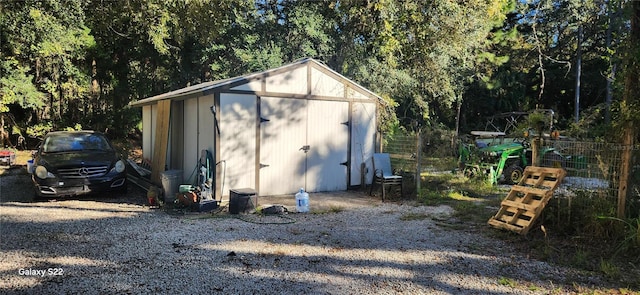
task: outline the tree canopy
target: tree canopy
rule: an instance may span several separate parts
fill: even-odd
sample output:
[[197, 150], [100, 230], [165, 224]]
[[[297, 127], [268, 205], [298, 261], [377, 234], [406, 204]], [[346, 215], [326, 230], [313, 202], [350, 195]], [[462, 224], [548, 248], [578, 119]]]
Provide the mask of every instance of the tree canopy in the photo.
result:
[[[140, 120], [139, 110], [126, 108], [129, 102], [194, 84], [268, 69], [305, 57], [316, 58], [380, 95], [388, 102], [381, 128], [435, 124], [470, 129], [485, 123], [481, 118], [501, 112], [551, 108], [559, 112], [561, 127], [571, 128], [575, 106], [576, 89], [580, 89], [580, 111], [585, 113], [586, 124], [606, 124], [605, 115], [616, 112], [624, 82], [617, 73], [628, 34], [630, 0], [475, 0], [461, 1], [439, 0], [424, 1], [402, 0], [327, 0], [305, 1], [271, 0], [129, 0], [109, 1], [85, 0], [26, 0], [0, 2], [0, 132], [3, 145], [11, 145], [8, 135], [37, 137], [47, 130], [74, 126], [102, 130], [122, 135], [136, 128]], [[581, 65], [581, 88], [575, 88], [578, 59]]]

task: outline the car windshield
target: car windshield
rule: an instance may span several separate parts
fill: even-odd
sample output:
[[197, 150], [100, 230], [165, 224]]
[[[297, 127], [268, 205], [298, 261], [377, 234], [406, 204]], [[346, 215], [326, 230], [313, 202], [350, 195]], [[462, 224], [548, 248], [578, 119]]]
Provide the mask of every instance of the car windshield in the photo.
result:
[[60, 134], [53, 134], [47, 137], [43, 143], [43, 152], [48, 153], [79, 151], [90, 150], [111, 151], [112, 149], [105, 137], [99, 134], [87, 133], [62, 133]]

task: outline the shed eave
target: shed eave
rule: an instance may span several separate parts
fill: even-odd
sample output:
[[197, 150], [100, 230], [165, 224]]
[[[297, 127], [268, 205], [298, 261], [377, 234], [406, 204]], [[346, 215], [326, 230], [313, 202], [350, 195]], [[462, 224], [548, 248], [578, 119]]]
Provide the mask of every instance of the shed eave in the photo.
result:
[[129, 106], [135, 107], [139, 107], [147, 105], [156, 103], [157, 101], [169, 99], [174, 100], [190, 96], [210, 90], [224, 85], [228, 82], [236, 78], [227, 79], [214, 81], [201, 83], [196, 85], [190, 86], [165, 93], [133, 102], [129, 103]]

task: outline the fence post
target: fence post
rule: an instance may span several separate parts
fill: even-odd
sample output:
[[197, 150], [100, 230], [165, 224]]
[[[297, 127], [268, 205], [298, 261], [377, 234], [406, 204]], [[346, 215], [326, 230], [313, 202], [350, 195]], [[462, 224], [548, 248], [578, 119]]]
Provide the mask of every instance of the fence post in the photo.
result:
[[418, 197], [420, 193], [421, 181], [421, 150], [422, 142], [421, 129], [418, 129], [417, 133], [416, 152], [416, 179], [415, 177], [416, 185], [416, 197]]
[[631, 123], [627, 123], [624, 131], [623, 146], [622, 158], [618, 192], [617, 213], [617, 217], [621, 219], [625, 217], [625, 212], [627, 193], [627, 189], [629, 176], [630, 172], [631, 156], [633, 145], [633, 127]]
[[[625, 124], [623, 143], [624, 148], [623, 152], [619, 191], [618, 196], [618, 208], [617, 213], [619, 218], [624, 218], [627, 193], [627, 189], [630, 167], [631, 156], [636, 128], [632, 119], [626, 119], [628, 120]], [[640, 77], [640, 66], [638, 63], [640, 59], [637, 54], [627, 54], [628, 58], [625, 59], [624, 64], [628, 65], [625, 71], [623, 99], [624, 105], [623, 113], [632, 114], [631, 108], [637, 104], [639, 100], [638, 95], [640, 92], [640, 87], [637, 82]], [[631, 27], [629, 37], [630, 48], [634, 48], [628, 53], [635, 52], [640, 44], [640, 2], [636, 1], [632, 1], [631, 14]]]
[[537, 167], [541, 166], [540, 165], [539, 155], [540, 145], [540, 137], [536, 136], [535, 136], [532, 141], [531, 145], [532, 151], [532, 161], [531, 165]]

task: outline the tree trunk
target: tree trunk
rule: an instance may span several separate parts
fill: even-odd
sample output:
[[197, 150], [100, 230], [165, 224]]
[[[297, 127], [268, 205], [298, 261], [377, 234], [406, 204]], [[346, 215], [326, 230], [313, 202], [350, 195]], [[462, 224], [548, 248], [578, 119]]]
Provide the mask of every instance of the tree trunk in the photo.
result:
[[[639, 80], [640, 82], [640, 56], [637, 55], [637, 49], [640, 48], [640, 1], [632, 1], [631, 28], [628, 47], [625, 76], [625, 87], [623, 97], [626, 110], [622, 110], [629, 113], [635, 112], [634, 108], [638, 106], [639, 101], [640, 89]], [[624, 123], [623, 150], [619, 184], [617, 216], [620, 218], [625, 218], [626, 202], [628, 187], [628, 182], [631, 164], [633, 146], [636, 133], [633, 116]]]
[[6, 147], [5, 146], [5, 132], [6, 132], [4, 128], [4, 114], [0, 113], [0, 148]]
[[462, 98], [458, 98], [457, 101], [457, 110], [455, 126], [455, 133], [454, 137], [452, 137], [451, 145], [451, 149], [454, 151], [458, 150], [457, 149], [457, 142], [459, 137], [461, 116], [461, 109], [463, 101]]

